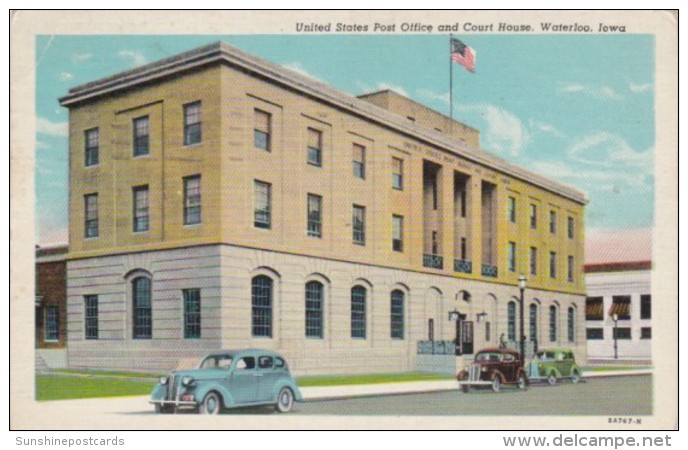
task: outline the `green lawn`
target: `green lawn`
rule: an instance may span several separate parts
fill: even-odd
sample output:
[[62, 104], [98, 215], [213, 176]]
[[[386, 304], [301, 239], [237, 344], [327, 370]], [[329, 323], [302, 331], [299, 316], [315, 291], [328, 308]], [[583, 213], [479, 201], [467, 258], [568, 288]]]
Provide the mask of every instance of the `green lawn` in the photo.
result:
[[592, 366], [582, 366], [583, 372], [590, 372], [613, 371], [629, 371], [645, 369], [652, 369], [652, 366], [633, 366], [611, 365], [594, 365]]
[[47, 400], [79, 399], [86, 398], [144, 395], [150, 394], [155, 384], [156, 379], [144, 380], [137, 378], [117, 378], [100, 376], [36, 375], [36, 400], [40, 401]]

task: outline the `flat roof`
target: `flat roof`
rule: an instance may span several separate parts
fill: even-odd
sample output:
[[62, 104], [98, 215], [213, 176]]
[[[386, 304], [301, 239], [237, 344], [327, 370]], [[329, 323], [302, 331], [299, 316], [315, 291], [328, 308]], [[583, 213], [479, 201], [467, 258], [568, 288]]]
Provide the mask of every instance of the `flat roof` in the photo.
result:
[[588, 202], [587, 195], [578, 189], [527, 170], [483, 150], [470, 148], [459, 140], [415, 124], [411, 124], [405, 118], [349, 94], [339, 91], [328, 85], [269, 62], [222, 42], [218, 42], [198, 48], [136, 68], [71, 88], [66, 95], [59, 99], [61, 106], [70, 107], [162, 79], [187, 71], [218, 63], [226, 64], [333, 106], [429, 144], [469, 161], [485, 166], [532, 184], [583, 205]]

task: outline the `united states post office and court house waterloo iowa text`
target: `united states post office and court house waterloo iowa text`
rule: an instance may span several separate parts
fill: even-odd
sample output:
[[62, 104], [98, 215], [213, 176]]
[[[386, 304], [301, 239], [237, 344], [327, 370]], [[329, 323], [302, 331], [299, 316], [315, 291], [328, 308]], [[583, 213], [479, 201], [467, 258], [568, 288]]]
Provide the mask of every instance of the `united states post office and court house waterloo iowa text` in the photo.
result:
[[552, 346], [571, 348], [582, 361], [585, 357], [585, 288], [582, 274], [585, 194], [508, 162], [480, 149], [479, 132], [389, 90], [354, 97], [220, 42], [71, 89], [59, 102], [69, 109], [69, 252], [67, 256], [68, 366], [162, 371], [176, 367], [180, 359], [196, 358], [221, 348], [269, 348], [284, 354], [296, 374], [418, 371], [423, 346], [439, 342], [456, 343], [457, 364], [482, 347], [498, 345], [503, 338], [512, 347], [518, 339], [519, 274], [528, 277], [524, 308], [525, 333], [529, 348]]

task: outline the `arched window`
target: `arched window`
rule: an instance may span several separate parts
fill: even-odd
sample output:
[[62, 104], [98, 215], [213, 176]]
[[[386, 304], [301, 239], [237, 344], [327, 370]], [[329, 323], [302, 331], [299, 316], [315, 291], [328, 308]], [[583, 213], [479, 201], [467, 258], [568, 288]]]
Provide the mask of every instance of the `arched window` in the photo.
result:
[[151, 290], [151, 280], [146, 277], [140, 276], [132, 279], [132, 283], [133, 337], [135, 339], [152, 339], [152, 313]]
[[317, 281], [311, 281], [306, 283], [305, 294], [305, 333], [306, 337], [317, 338], [323, 338], [323, 314], [324, 292], [324, 288], [323, 284]]
[[568, 341], [573, 343], [574, 341], [575, 343], [575, 310], [573, 307], [569, 307], [568, 310], [567, 318], [568, 326]]
[[252, 279], [252, 333], [253, 337], [272, 337], [272, 309], [273, 287], [273, 281], [270, 277], [263, 275], [258, 275]]
[[529, 306], [529, 335], [530, 341], [534, 342], [538, 342], [538, 329], [537, 325], [538, 319], [538, 307], [536, 303], [531, 303]]
[[557, 342], [557, 307], [553, 304], [549, 309], [549, 338], [550, 342]]
[[403, 291], [397, 289], [391, 292], [391, 308], [390, 312], [391, 324], [391, 339], [404, 339], [404, 307], [405, 295]]
[[510, 301], [507, 306], [508, 334], [508, 341], [516, 341], [516, 304], [514, 301]]
[[365, 287], [356, 285], [351, 290], [351, 338], [359, 338], [366, 339], [366, 303], [367, 291]]

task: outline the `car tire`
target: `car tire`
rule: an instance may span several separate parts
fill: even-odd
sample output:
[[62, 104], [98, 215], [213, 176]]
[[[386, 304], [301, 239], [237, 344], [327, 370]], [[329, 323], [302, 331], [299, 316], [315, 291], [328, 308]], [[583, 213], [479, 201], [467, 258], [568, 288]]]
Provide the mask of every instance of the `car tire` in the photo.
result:
[[462, 385], [460, 388], [462, 393], [468, 393], [469, 391], [469, 387], [466, 385]]
[[158, 414], [170, 414], [174, 412], [174, 406], [168, 405], [155, 404], [155, 413]]
[[573, 384], [577, 384], [580, 380], [580, 374], [578, 371], [574, 371], [572, 374], [572, 376], [571, 380]]
[[525, 375], [522, 373], [518, 375], [517, 381], [517, 385], [520, 390], [525, 390], [527, 386], [527, 381]]
[[556, 376], [555, 375], [553, 371], [552, 373], [550, 373], [547, 380], [549, 385], [552, 386], [556, 384], [557, 380]]
[[199, 412], [202, 414], [215, 415], [219, 414], [219, 413], [222, 408], [222, 402], [220, 396], [215, 392], [209, 392], [204, 398], [202, 402], [199, 407]]
[[275, 407], [278, 412], [282, 413], [286, 413], [292, 410], [294, 400], [294, 395], [290, 388], [285, 387], [280, 390]]
[[498, 376], [500, 375], [495, 375], [492, 380], [492, 385], [491, 385], [493, 392], [497, 393], [500, 391], [501, 387], [501, 378]]

